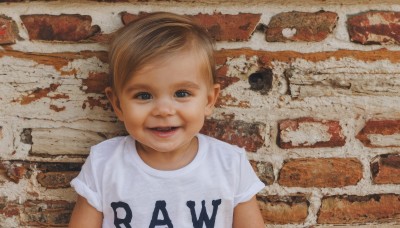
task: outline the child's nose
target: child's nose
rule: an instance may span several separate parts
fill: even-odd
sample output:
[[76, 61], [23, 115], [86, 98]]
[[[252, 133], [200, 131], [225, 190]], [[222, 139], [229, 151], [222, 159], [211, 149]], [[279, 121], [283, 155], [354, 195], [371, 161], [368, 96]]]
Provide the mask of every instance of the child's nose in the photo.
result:
[[176, 111], [174, 107], [173, 102], [168, 99], [160, 99], [160, 100], [156, 102], [154, 109], [152, 114], [156, 116], [166, 116], [173, 115], [177, 112]]

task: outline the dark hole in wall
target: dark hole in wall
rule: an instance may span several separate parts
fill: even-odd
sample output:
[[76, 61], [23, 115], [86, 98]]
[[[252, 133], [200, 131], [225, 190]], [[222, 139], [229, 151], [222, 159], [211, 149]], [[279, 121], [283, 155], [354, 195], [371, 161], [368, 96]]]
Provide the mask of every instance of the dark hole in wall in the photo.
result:
[[267, 94], [271, 89], [272, 88], [273, 74], [271, 69], [266, 68], [259, 71], [251, 74], [248, 79], [250, 85], [250, 89], [256, 91], [260, 91], [262, 95], [263, 94]]
[[27, 144], [33, 144], [32, 139], [32, 137], [31, 132], [32, 134], [32, 129], [30, 128], [24, 128], [20, 136], [21, 138], [21, 142]]

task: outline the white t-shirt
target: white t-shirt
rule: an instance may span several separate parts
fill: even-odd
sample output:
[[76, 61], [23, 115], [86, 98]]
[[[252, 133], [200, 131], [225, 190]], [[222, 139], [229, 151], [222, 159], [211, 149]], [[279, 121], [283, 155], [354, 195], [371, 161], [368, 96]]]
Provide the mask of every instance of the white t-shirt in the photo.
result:
[[265, 186], [256, 175], [247, 159], [244, 150], [213, 138], [198, 133], [199, 147], [198, 152], [193, 161], [186, 166], [177, 170], [169, 171], [163, 171], [157, 170], [145, 164], [137, 153], [134, 140], [129, 136], [112, 138], [92, 147], [90, 154], [82, 168], [81, 172], [71, 183], [77, 193], [87, 199], [90, 204], [104, 215], [103, 227], [172, 228], [202, 228], [217, 228], [232, 227], [234, 207], [238, 204], [249, 200]]

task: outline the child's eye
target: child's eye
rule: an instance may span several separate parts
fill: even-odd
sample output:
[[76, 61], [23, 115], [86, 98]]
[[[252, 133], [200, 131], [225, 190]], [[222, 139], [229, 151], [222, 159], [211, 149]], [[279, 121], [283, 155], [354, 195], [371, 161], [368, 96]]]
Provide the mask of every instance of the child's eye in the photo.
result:
[[136, 99], [143, 100], [147, 100], [152, 98], [152, 95], [149, 93], [145, 92], [142, 92], [135, 94], [134, 98]]
[[176, 92], [175, 91], [175, 96], [179, 98], [187, 97], [191, 95], [190, 92], [184, 90], [180, 90]]

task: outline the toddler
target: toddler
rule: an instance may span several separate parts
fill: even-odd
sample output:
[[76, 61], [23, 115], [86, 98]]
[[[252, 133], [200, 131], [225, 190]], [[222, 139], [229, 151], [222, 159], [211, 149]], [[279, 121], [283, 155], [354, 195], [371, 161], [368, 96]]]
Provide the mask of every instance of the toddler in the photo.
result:
[[221, 87], [215, 81], [215, 70], [213, 42], [205, 31], [188, 18], [170, 13], [159, 12], [147, 15], [131, 23], [118, 31], [110, 46], [110, 65], [111, 85], [106, 90], [106, 94], [119, 120], [123, 122], [129, 135], [110, 139], [93, 146], [89, 155], [80, 173], [71, 183], [78, 194], [78, 199], [71, 218], [70, 227], [85, 228], [95, 227], [180, 228], [260, 228], [265, 226], [254, 195], [265, 187], [254, 172], [246, 157], [245, 150], [199, 133], [207, 116], [211, 115]]

